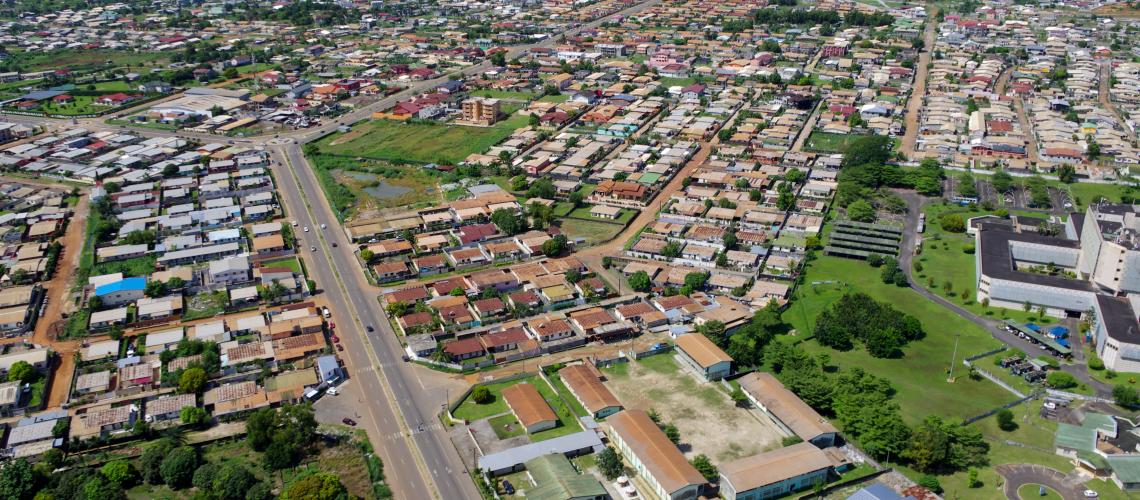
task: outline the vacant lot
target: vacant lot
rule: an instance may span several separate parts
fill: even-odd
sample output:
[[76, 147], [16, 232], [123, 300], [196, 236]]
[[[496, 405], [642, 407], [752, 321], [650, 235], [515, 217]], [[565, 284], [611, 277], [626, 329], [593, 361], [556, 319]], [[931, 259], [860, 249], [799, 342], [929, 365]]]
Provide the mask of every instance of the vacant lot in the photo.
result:
[[681, 367], [671, 354], [662, 354], [604, 369], [608, 379], [606, 383], [626, 408], [658, 411], [664, 423], [672, 423], [680, 430], [682, 451], [690, 458], [704, 453], [716, 463], [722, 463], [779, 447], [783, 435], [776, 426], [757, 412], [737, 407], [726, 393], [712, 384], [698, 381], [696, 377]]
[[827, 153], [843, 153], [849, 145], [856, 140], [865, 136], [856, 134], [844, 134], [830, 133], [815, 131], [809, 137], [804, 146], [804, 150]]
[[611, 222], [601, 222], [567, 218], [562, 220], [560, 228], [567, 237], [571, 239], [580, 237], [585, 239], [587, 244], [595, 244], [605, 242], [611, 240], [625, 228], [622, 224]]
[[321, 151], [326, 153], [396, 161], [431, 162], [454, 164], [463, 160], [471, 154], [484, 152], [511, 134], [514, 130], [527, 125], [527, 117], [515, 115], [491, 127], [477, 127], [429, 123], [408, 123], [385, 120], [376, 120], [355, 126], [355, 129], [345, 134], [333, 134], [317, 142]]

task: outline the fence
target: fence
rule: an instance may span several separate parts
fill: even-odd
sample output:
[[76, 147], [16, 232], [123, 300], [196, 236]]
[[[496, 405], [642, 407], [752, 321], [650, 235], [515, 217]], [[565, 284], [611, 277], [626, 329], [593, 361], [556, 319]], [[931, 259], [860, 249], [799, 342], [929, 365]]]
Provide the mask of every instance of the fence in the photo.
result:
[[1110, 399], [1093, 396], [1090, 396], [1052, 389], [1046, 389], [1046, 393], [1050, 396], [1062, 397], [1072, 399], [1077, 399], [1085, 401], [1098, 402], [1110, 404], [1114, 404], [1114, 400]]
[[1002, 345], [1001, 347], [979, 354], [965, 358], [965, 362], [972, 362], [976, 360], [990, 356], [1004, 351], [1008, 350], [1008, 346]]
[[963, 426], [991, 416], [1002, 410], [1008, 409], [1021, 404], [1032, 399], [1036, 399], [1039, 395], [1038, 391], [1011, 402], [990, 410], [981, 414], [970, 417], [963, 421]]

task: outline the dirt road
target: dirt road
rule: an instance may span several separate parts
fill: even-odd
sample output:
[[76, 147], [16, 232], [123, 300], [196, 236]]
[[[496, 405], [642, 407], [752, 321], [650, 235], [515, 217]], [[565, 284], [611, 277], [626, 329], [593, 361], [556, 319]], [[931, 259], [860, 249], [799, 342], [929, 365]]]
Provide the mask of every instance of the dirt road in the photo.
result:
[[43, 315], [37, 323], [32, 338], [34, 344], [47, 345], [58, 354], [59, 363], [54, 369], [47, 404], [47, 408], [57, 408], [67, 400], [75, 364], [74, 356], [81, 344], [77, 341], [56, 342], [51, 327], [54, 323], [64, 322], [62, 313], [71, 311], [70, 291], [80, 259], [84, 243], [85, 227], [89, 205], [89, 199], [85, 193], [79, 199], [75, 212], [68, 225], [64, 236], [60, 241], [63, 248], [53, 278], [44, 285], [48, 301]]
[[905, 131], [902, 142], [902, 152], [909, 158], [914, 154], [918, 132], [920, 111], [924, 102], [929, 71], [928, 66], [931, 61], [931, 55], [935, 44], [937, 7], [929, 6], [928, 18], [923, 36], [924, 46], [919, 58], [915, 79], [908, 102], [905, 120]]

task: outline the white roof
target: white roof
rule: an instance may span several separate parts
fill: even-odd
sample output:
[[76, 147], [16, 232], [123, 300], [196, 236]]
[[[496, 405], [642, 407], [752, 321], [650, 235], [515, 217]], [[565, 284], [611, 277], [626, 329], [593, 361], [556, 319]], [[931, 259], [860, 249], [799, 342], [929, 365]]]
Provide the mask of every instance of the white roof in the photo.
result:
[[159, 332], [150, 333], [146, 335], [146, 340], [145, 345], [148, 347], [163, 346], [179, 342], [184, 338], [184, 334], [183, 329], [180, 327], [175, 329]]

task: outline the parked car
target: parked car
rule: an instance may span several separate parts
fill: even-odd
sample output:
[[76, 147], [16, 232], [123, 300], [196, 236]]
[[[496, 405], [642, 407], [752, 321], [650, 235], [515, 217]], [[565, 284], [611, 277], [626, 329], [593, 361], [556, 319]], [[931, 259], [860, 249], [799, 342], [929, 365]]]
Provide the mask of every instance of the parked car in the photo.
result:
[[331, 340], [335, 343], [339, 343], [339, 339], [336, 335], [332, 335], [331, 338]]
[[349, 426], [354, 426], [357, 424], [356, 423], [353, 419], [346, 417], [342, 419], [342, 423]]
[[336, 347], [339, 352], [343, 352], [344, 349], [342, 344], [336, 344]]

